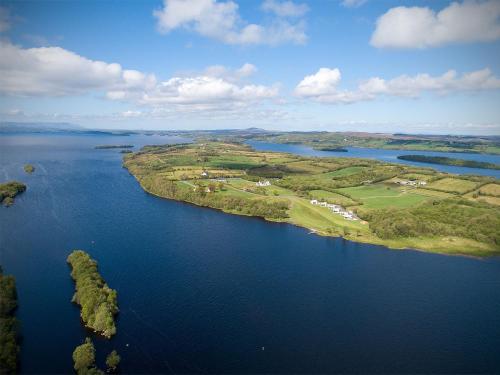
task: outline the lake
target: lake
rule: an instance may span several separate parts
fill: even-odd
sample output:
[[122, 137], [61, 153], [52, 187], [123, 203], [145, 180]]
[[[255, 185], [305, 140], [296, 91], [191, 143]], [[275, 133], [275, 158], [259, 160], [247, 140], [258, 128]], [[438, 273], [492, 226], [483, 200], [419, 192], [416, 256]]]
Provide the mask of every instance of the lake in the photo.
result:
[[[18, 179], [29, 186], [10, 208], [0, 207], [0, 261], [6, 273], [16, 276], [20, 306], [16, 314], [22, 323], [21, 371], [25, 373], [71, 373], [73, 349], [89, 334], [80, 323], [79, 308], [70, 302], [74, 289], [66, 259], [72, 249], [85, 249], [99, 262], [100, 272], [111, 287], [117, 289], [120, 311], [117, 322], [118, 333], [110, 340], [95, 338], [98, 364], [102, 367], [106, 353], [115, 348], [122, 357], [123, 373], [213, 373], [450, 372], [500, 372], [500, 258], [477, 259], [436, 255], [413, 251], [394, 251], [382, 247], [311, 235], [304, 229], [285, 224], [271, 223], [255, 218], [237, 216], [147, 195], [121, 164], [122, 155], [116, 150], [95, 150], [94, 146], [104, 144], [127, 144], [140, 145], [183, 141], [177, 138], [136, 136], [17, 135], [0, 137], [0, 180]], [[33, 175], [24, 174], [24, 163], [31, 163], [37, 168]]]
[[385, 162], [413, 165], [421, 167], [427, 167], [444, 172], [458, 174], [471, 174], [489, 176], [500, 178], [500, 170], [461, 167], [409, 161], [397, 159], [398, 155], [407, 155], [414, 154], [430, 156], [437, 156], [477, 161], [493, 163], [500, 166], [500, 155], [464, 153], [454, 153], [423, 151], [395, 150], [364, 148], [346, 148], [349, 152], [340, 152], [315, 150], [311, 147], [303, 145], [289, 144], [283, 144], [255, 141], [246, 142], [257, 150], [263, 150], [283, 152], [287, 152], [306, 156], [329, 157], [347, 157], [376, 159]]

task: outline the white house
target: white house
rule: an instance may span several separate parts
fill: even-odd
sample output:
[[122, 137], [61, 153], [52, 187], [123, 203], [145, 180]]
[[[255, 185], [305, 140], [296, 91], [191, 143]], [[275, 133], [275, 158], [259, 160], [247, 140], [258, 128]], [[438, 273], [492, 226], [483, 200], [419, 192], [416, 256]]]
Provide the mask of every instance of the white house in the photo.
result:
[[202, 177], [207, 177], [208, 175], [209, 174], [205, 171], [204, 170], [201, 174]]
[[256, 183], [256, 186], [264, 187], [265, 186], [269, 186], [271, 185], [270, 181], [266, 180], [264, 181], [260, 181]]
[[318, 204], [318, 201], [316, 199], [312, 199], [310, 202], [311, 204], [316, 205]]

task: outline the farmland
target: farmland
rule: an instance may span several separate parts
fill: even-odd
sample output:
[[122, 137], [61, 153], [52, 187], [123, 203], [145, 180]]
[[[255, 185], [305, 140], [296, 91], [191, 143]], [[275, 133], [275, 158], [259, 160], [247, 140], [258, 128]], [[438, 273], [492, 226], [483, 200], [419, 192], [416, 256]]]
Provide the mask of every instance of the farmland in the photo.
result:
[[[140, 152], [124, 155], [124, 165], [146, 191], [158, 196], [222, 210], [227, 213], [261, 217], [270, 221], [286, 222], [309, 229], [314, 233], [326, 236], [339, 236], [355, 241], [379, 244], [394, 248], [415, 248], [420, 250], [453, 254], [464, 254], [480, 256], [500, 253], [500, 211], [495, 203], [498, 198], [498, 181], [488, 177], [470, 176], [464, 177], [413, 167], [362, 159], [305, 157], [275, 152], [258, 152], [246, 145], [238, 143], [205, 142], [201, 143], [145, 147]], [[353, 215], [346, 218], [333, 212], [327, 205], [340, 207]], [[312, 200], [324, 202], [324, 206], [310, 204]], [[473, 231], [465, 223], [476, 223]]]

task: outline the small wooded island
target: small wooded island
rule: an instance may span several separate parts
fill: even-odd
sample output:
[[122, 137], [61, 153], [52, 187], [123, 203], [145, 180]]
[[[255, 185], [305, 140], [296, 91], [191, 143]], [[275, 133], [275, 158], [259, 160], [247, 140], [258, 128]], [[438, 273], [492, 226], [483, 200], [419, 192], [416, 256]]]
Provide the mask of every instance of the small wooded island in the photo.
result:
[[463, 167], [474, 168], [489, 169], [493, 169], [497, 170], [500, 169], [500, 165], [492, 163], [470, 160], [438, 156], [416, 155], [402, 155], [397, 158], [403, 160], [420, 162], [427, 163], [446, 165]]
[[20, 182], [16, 181], [10, 181], [5, 183], [0, 183], [0, 201], [3, 205], [8, 206], [12, 205], [14, 202], [14, 198], [19, 194], [26, 190], [26, 185]]
[[76, 291], [73, 297], [72, 301], [81, 306], [81, 318], [85, 325], [107, 338], [109, 338], [116, 333], [116, 329], [114, 317], [119, 311], [117, 303], [117, 292], [109, 287], [98, 272], [97, 267], [97, 262], [90, 257], [87, 253], [81, 250], [75, 250], [68, 256], [67, 261], [72, 268], [71, 275], [76, 285]]
[[74, 369], [78, 375], [103, 375], [106, 373], [113, 373], [117, 370], [121, 359], [116, 350], [112, 350], [108, 355], [105, 362], [107, 367], [106, 372], [97, 367], [96, 364], [95, 348], [91, 339], [88, 336], [83, 343], [75, 348], [73, 353]]
[[31, 174], [35, 171], [35, 167], [31, 164], [26, 164], [24, 167], [24, 171], [29, 174]]
[[244, 144], [209, 142], [145, 147], [140, 152], [124, 155], [124, 165], [136, 178], [144, 189], [154, 195], [219, 209], [229, 213], [262, 217], [268, 220], [286, 222], [307, 228], [320, 235], [339, 236], [355, 241], [384, 245], [393, 248], [410, 248], [443, 253], [481, 256], [500, 254], [500, 184], [497, 179], [480, 176], [460, 176], [438, 172], [432, 169], [386, 163], [368, 159], [304, 157], [285, 153], [256, 151]]

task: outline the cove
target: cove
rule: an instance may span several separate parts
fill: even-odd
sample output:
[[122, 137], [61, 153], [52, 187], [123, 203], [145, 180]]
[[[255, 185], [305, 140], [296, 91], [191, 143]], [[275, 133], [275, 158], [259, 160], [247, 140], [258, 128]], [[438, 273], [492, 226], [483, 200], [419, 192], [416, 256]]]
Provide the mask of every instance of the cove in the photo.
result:
[[[117, 318], [117, 333], [110, 341], [94, 338], [99, 361], [113, 348], [121, 354], [123, 373], [140, 372], [164, 373], [181, 372], [282, 372], [500, 372], [500, 318], [500, 258], [482, 260], [386, 249], [382, 247], [311, 235], [306, 230], [285, 224], [270, 223], [259, 219], [237, 216], [154, 197], [145, 193], [121, 165], [122, 154], [115, 150], [95, 150], [94, 146], [104, 144], [127, 144], [140, 145], [180, 142], [178, 138], [136, 136], [124, 137], [98, 136], [26, 135], [22, 136], [0, 136], [0, 180], [19, 179], [27, 184], [28, 190], [17, 198], [13, 207], [0, 209], [0, 260], [5, 272], [16, 276], [20, 307], [17, 313], [22, 325], [21, 371], [25, 373], [67, 373], [72, 371], [71, 353], [89, 332], [80, 324], [78, 308], [70, 303], [74, 288], [65, 259], [72, 249], [84, 249], [99, 262], [99, 270], [110, 286], [118, 291], [120, 312]], [[22, 169], [27, 162], [35, 165], [36, 172], [28, 176]]]

